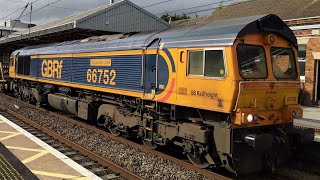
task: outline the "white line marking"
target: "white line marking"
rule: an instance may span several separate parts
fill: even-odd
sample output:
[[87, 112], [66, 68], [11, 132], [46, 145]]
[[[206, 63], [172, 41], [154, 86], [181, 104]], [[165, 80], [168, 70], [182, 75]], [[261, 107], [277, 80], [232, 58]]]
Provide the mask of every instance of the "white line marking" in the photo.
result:
[[89, 177], [93, 179], [94, 180], [101, 180], [101, 178], [100, 178], [94, 174], [77, 163], [65, 155], [55, 149], [41, 140], [36, 137], [20, 127], [9, 120], [0, 114], [0, 119], [30, 139], [43, 148], [48, 151], [56, 157], [81, 174], [87, 177]]

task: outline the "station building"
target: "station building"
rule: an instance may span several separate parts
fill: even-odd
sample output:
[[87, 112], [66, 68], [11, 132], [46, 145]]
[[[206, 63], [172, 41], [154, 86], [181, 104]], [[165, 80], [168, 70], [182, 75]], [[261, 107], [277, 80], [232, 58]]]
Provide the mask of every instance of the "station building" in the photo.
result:
[[302, 92], [301, 90], [300, 102], [304, 105], [320, 105], [320, 10], [320, 0], [303, 0], [305, 1], [297, 0], [253, 0], [226, 6], [215, 11], [211, 16], [195, 19], [179, 21], [174, 24], [177, 25], [186, 25], [198, 23], [204, 23], [209, 21], [226, 19], [240, 17], [268, 14], [275, 14], [285, 21], [294, 32], [297, 38], [299, 47], [299, 51], [298, 53], [299, 59], [301, 86]]
[[[97, 37], [105, 35], [118, 34], [123, 34], [135, 32], [141, 32], [159, 30], [170, 28], [172, 26], [156, 16], [133, 3], [128, 0], [123, 0], [116, 2], [112, 1], [104, 6], [93, 9], [52, 21], [32, 27], [31, 26], [23, 30], [14, 32], [7, 36], [0, 38], [0, 62], [2, 62], [4, 69], [3, 68], [4, 73], [8, 73], [8, 64], [10, 55], [14, 50], [29, 46], [36, 45], [62, 42], [69, 41], [75, 41], [85, 39], [91, 37]], [[19, 21], [18, 26], [21, 27], [22, 25]]]

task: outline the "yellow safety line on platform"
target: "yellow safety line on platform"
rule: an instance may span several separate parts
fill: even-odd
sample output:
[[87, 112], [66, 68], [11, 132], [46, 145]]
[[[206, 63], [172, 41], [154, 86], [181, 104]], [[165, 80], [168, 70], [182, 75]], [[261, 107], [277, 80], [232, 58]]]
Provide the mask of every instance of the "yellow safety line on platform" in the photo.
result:
[[11, 132], [13, 131], [0, 131], [0, 133], [11, 134], [17, 133], [17, 131]]
[[7, 149], [20, 150], [26, 151], [37, 152], [47, 152], [47, 150], [40, 149], [30, 148], [18, 147], [10, 146], [6, 146]]
[[87, 177], [79, 177], [75, 178], [72, 178], [72, 180], [91, 180], [91, 178]]
[[[45, 176], [54, 177], [66, 179], [73, 179], [86, 178], [82, 176], [78, 176], [63, 174], [48, 172], [43, 171], [31, 170], [31, 172], [37, 175], [41, 175]], [[87, 179], [89, 179], [88, 177]]]
[[20, 132], [16, 132], [16, 133], [10, 135], [2, 138], [0, 140], [1, 141], [12, 138], [13, 137], [17, 136], [21, 134]]
[[41, 152], [26, 159], [25, 159], [22, 161], [20, 161], [24, 164], [28, 163], [37, 159], [49, 153], [48, 151], [43, 151], [45, 152]]
[[28, 148], [20, 147], [6, 146], [6, 148], [16, 150], [20, 150], [34, 152], [40, 152], [28, 158], [23, 160], [23, 161], [21, 162], [25, 164], [37, 159], [51, 152], [48, 152], [50, 151], [38, 149]]

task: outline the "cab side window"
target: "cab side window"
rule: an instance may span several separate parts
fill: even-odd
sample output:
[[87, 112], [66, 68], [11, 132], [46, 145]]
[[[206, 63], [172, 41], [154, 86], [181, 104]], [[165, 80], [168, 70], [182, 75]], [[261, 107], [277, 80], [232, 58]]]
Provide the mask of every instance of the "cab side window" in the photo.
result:
[[203, 51], [190, 51], [189, 54], [189, 74], [192, 75], [203, 75]]
[[209, 51], [205, 51], [205, 70], [204, 74], [205, 76], [214, 77], [224, 77], [225, 75], [225, 70], [224, 55], [222, 50], [207, 50]]
[[14, 66], [14, 57], [10, 57], [10, 66]]
[[18, 59], [18, 63], [17, 63], [18, 65], [17, 70], [17, 74], [22, 75], [30, 75], [30, 62], [31, 64], [30, 56], [19, 56]]
[[225, 65], [224, 54], [223, 50], [207, 50], [203, 51], [189, 51], [189, 56], [188, 63], [189, 61], [188, 68], [188, 75], [195, 76], [217, 77], [219, 78], [224, 77], [226, 73], [225, 69]]

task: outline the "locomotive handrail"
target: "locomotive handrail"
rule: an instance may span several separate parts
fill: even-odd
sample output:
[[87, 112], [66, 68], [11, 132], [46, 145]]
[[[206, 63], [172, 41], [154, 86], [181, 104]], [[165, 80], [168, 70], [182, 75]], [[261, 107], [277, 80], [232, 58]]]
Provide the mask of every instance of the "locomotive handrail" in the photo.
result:
[[1, 77], [1, 81], [0, 79], [1, 82], [6, 81], [4, 79], [4, 75], [2, 63], [0, 61], [0, 65]]
[[[243, 89], [241, 87], [242, 84], [247, 83], [252, 83], [252, 81], [240, 81], [239, 83], [239, 87], [236, 103], [234, 108], [233, 111], [237, 111], [235, 110], [237, 109], [239, 100], [240, 94]], [[300, 81], [254, 81], [254, 83], [295, 83], [300, 84]]]
[[155, 69], [156, 72], [155, 82], [156, 80], [155, 84], [155, 88], [157, 92], [158, 88], [158, 66], [159, 56], [159, 52], [157, 49], [156, 63], [156, 71]]
[[145, 64], [144, 61], [145, 56], [144, 58], [145, 54], [145, 48], [143, 48], [142, 53], [141, 69], [142, 72], [141, 73], [141, 88], [145, 89], [144, 88], [144, 69], [145, 65], [143, 64]]

